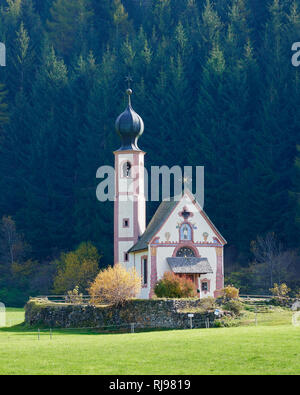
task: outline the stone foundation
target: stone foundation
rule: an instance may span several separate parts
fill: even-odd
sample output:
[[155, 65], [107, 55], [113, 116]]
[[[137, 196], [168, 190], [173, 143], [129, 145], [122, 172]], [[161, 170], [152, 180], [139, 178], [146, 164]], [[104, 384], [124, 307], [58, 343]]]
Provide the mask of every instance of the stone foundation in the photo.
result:
[[[190, 327], [190, 320], [188, 316], [188, 308], [192, 309], [199, 306], [199, 300], [135, 300], [127, 302], [124, 306], [117, 307], [109, 306], [75, 305], [60, 303], [54, 303], [41, 299], [31, 299], [25, 307], [25, 322], [30, 326], [38, 326], [50, 328], [102, 328], [106, 326], [121, 326], [135, 323], [137, 328], [159, 328], [182, 329]], [[193, 326], [197, 328], [205, 327], [205, 320], [209, 318], [211, 326], [215, 319], [214, 312], [208, 313], [194, 313]], [[184, 309], [185, 313], [180, 311]]]

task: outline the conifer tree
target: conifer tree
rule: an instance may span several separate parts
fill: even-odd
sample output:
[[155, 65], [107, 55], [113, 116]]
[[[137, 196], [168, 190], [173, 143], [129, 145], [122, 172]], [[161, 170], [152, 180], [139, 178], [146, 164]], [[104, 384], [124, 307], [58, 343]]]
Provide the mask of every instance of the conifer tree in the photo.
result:
[[128, 34], [132, 33], [132, 24], [124, 7], [121, 0], [113, 0], [112, 3], [112, 12], [113, 20], [115, 31], [115, 37], [117, 41], [117, 42], [128, 35]]
[[31, 86], [31, 81], [36, 67], [35, 63], [37, 60], [33, 51], [30, 38], [27, 31], [24, 26], [22, 21], [16, 34], [15, 43], [12, 54], [10, 70], [9, 71], [10, 75], [9, 80], [10, 84], [10, 88], [12, 92], [16, 92], [24, 89], [26, 92]]
[[55, 47], [59, 53], [67, 57], [69, 57], [72, 52], [82, 51], [87, 40], [89, 29], [89, 24], [93, 14], [89, 0], [74, 0], [71, 2], [68, 0], [55, 0], [50, 10], [51, 17], [47, 22], [50, 37]]
[[204, 9], [202, 16], [202, 31], [203, 31], [202, 35], [203, 39], [207, 45], [208, 49], [209, 47], [209, 42], [210, 44], [214, 43], [218, 43], [220, 38], [221, 31], [223, 26], [219, 16], [215, 10], [211, 1], [212, 0], [206, 0], [205, 6]]

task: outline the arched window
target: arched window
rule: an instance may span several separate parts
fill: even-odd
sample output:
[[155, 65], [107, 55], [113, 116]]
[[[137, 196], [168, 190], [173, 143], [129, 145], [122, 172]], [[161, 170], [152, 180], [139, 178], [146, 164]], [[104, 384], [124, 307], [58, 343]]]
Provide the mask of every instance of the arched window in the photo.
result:
[[130, 162], [125, 162], [123, 165], [123, 177], [129, 178], [130, 176], [131, 178], [131, 169], [132, 167]]
[[192, 231], [191, 226], [185, 223], [181, 226], [180, 231], [180, 240], [183, 241], [191, 241], [192, 239]]
[[147, 256], [143, 256], [141, 259], [142, 266], [141, 269], [142, 281], [142, 285], [143, 287], [147, 287], [148, 281], [148, 260]]
[[194, 251], [190, 248], [186, 247], [183, 247], [179, 249], [176, 254], [177, 257], [182, 257], [186, 258], [191, 257], [195, 257], [195, 255]]

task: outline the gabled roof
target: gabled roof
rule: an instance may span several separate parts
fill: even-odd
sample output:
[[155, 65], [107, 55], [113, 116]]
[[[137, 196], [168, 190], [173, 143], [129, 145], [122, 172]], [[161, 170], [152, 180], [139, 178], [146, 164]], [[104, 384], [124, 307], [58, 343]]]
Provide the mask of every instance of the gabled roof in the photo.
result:
[[183, 257], [175, 257], [171, 258], [167, 258], [167, 261], [171, 268], [174, 273], [179, 274], [204, 274], [213, 273], [212, 269], [207, 259], [208, 258], [190, 257], [187, 258]]
[[[129, 253], [134, 252], [140, 251], [148, 249], [148, 245], [156, 234], [160, 229], [166, 221], [172, 212], [184, 197], [184, 194], [181, 199], [174, 198], [169, 201], [163, 201], [160, 205], [157, 210], [144, 233], [140, 238], [136, 244], [128, 251]], [[196, 207], [215, 233], [216, 233], [221, 240], [221, 243], [224, 245], [228, 243], [226, 241], [221, 234], [195, 199], [194, 195], [187, 189], [186, 193]]]
[[194, 196], [189, 189], [186, 192], [186, 193], [190, 198], [194, 204], [197, 209], [198, 209], [200, 213], [216, 234], [220, 240], [223, 245], [226, 245], [227, 243], [226, 239], [222, 236], [220, 232], [213, 223], [208, 216], [201, 206], [198, 203]]
[[148, 249], [148, 244], [155, 235], [176, 206], [180, 202], [172, 200], [170, 201], [163, 201], [160, 205], [157, 210], [144, 233], [138, 241], [128, 252], [134, 252]]

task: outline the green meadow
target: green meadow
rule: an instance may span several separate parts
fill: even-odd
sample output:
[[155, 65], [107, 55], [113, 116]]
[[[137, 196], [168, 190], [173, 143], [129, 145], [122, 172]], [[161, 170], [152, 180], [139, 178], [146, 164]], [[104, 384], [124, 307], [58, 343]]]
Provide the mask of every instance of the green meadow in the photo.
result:
[[195, 375], [200, 374], [300, 374], [300, 327], [294, 327], [291, 323], [292, 312], [283, 310], [258, 315], [258, 326], [255, 326], [251, 313], [246, 314], [240, 327], [186, 330], [154, 331], [149, 332], [113, 334], [98, 333], [94, 331], [54, 330], [51, 339], [49, 330], [43, 329], [38, 340], [38, 329], [29, 329], [21, 323], [25, 313], [20, 309], [8, 309], [7, 321], [12, 326], [0, 329], [0, 374], [19, 374], [23, 375], [36, 374], [131, 374], [135, 375], [164, 374], [178, 375], [189, 374]]

